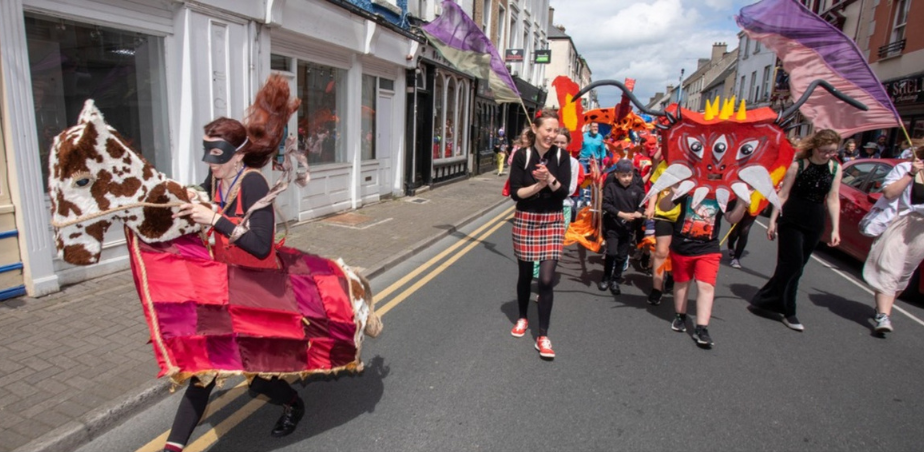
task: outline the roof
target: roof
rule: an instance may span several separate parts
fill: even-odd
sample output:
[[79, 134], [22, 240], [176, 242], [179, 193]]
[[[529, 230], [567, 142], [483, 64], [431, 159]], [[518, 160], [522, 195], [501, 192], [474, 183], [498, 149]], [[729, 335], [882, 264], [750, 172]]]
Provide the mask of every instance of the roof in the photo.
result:
[[708, 91], [724, 83], [728, 76], [737, 70], [736, 60], [734, 61], [717, 77], [709, 84], [701, 90], [704, 92]]

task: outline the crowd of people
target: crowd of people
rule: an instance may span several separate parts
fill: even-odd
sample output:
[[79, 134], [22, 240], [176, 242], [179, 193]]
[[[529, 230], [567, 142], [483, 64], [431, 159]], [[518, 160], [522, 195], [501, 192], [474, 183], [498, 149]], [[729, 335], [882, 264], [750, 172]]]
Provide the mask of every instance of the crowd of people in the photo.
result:
[[[509, 158], [511, 198], [517, 203], [513, 232], [514, 252], [519, 264], [517, 287], [518, 318], [510, 334], [522, 338], [530, 328], [527, 319], [532, 279], [538, 279], [539, 328], [535, 347], [543, 358], [554, 358], [549, 332], [556, 267], [562, 253], [562, 239], [571, 216], [577, 213], [586, 179], [598, 174], [600, 183], [603, 268], [597, 287], [616, 296], [621, 294], [620, 283], [630, 260], [637, 259], [637, 267], [652, 277], [647, 302], [657, 307], [666, 293], [673, 295], [675, 313], [670, 329], [679, 332], [687, 332], [688, 294], [692, 285], [696, 287], [696, 313], [692, 337], [700, 347], [711, 348], [714, 344], [708, 329], [722, 255], [721, 246], [723, 218], [730, 228], [725, 237], [730, 267], [739, 269], [756, 215], [748, 210], [749, 203], [734, 199], [723, 208], [716, 199], [695, 200], [675, 185], [644, 200], [650, 187], [666, 170], [659, 146], [636, 146], [645, 140], [633, 137], [634, 157], [606, 149], [614, 139], [601, 134], [597, 123], [587, 125], [582, 147], [569, 153], [570, 131], [559, 128], [556, 111], [542, 110], [531, 127], [518, 137]], [[777, 188], [781, 208], [772, 207], [766, 237], [778, 244], [775, 273], [752, 299], [750, 309], [763, 316], [777, 316], [786, 327], [799, 332], [806, 330], [796, 314], [799, 281], [805, 267], [825, 231], [826, 215], [832, 225], [826, 244], [834, 248], [840, 244], [839, 218], [842, 165], [855, 159], [887, 156], [912, 160], [897, 165], [884, 181], [882, 195], [898, 203], [898, 219], [876, 240], [866, 262], [862, 276], [876, 290], [873, 332], [881, 334], [893, 331], [889, 315], [896, 296], [903, 291], [924, 257], [924, 222], [924, 143], [914, 140], [903, 143], [901, 155], [885, 147], [883, 139], [868, 143], [858, 150], [856, 140], [845, 140], [833, 130], [821, 130], [796, 142], [797, 153]]]

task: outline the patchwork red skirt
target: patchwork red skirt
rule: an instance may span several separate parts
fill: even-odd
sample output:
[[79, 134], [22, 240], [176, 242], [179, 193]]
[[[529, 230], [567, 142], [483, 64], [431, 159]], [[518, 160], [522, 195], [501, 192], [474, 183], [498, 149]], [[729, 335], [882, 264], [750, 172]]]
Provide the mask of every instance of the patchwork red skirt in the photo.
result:
[[547, 213], [537, 213], [525, 212], [517, 210], [515, 214], [513, 226], [513, 241], [515, 257], [519, 260], [526, 261], [540, 261], [553, 259], [558, 260], [561, 255], [564, 237], [564, 221], [562, 211]]

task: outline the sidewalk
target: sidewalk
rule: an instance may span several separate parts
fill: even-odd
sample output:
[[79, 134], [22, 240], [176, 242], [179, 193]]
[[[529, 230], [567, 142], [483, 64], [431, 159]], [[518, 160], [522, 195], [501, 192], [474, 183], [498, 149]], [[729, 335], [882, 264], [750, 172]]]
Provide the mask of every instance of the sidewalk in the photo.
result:
[[[130, 272], [126, 270], [68, 287], [57, 293], [40, 298], [21, 297], [0, 303], [0, 451], [65, 451], [74, 449], [166, 396], [168, 385], [166, 380], [156, 380], [158, 369], [149, 341], [149, 334]], [[371, 278], [427, 247], [507, 200], [500, 195], [506, 177], [488, 173], [408, 197], [388, 200], [356, 210], [290, 227], [286, 245], [331, 258], [342, 257], [350, 266], [363, 268], [364, 275]]]

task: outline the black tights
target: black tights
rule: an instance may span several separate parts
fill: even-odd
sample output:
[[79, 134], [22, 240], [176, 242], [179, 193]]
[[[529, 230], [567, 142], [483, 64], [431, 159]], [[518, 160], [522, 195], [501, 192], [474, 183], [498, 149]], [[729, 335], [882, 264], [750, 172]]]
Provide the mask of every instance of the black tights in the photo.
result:
[[[539, 320], [539, 336], [547, 336], [553, 303], [553, 287], [555, 271], [557, 260], [545, 260], [540, 262], [539, 269], [538, 288], [539, 300], [538, 304]], [[517, 297], [519, 312], [519, 318], [526, 319], [530, 300], [531, 286], [534, 262], [518, 260], [519, 273], [517, 284]]]
[[732, 258], [736, 259], [740, 259], [748, 242], [748, 238], [751, 227], [756, 220], [756, 216], [753, 216], [748, 213], [745, 213], [744, 217], [736, 224], [730, 232], [728, 238], [728, 249], [734, 250]]
[[[215, 385], [215, 381], [204, 387], [198, 385], [199, 380], [194, 378], [188, 382], [188, 386], [177, 410], [176, 416], [170, 434], [166, 442], [184, 446], [204, 413], [208, 403], [209, 396]], [[272, 403], [286, 405], [294, 403], [298, 397], [297, 392], [284, 380], [276, 378], [266, 379], [259, 377], [254, 377], [250, 385], [250, 390], [259, 394], [266, 395]]]

